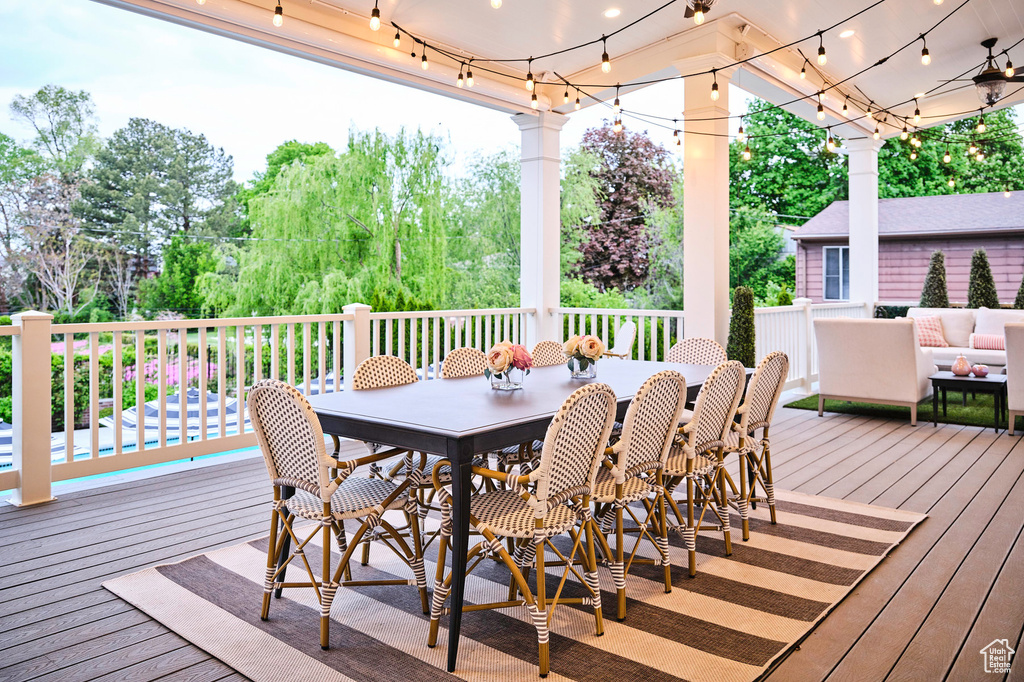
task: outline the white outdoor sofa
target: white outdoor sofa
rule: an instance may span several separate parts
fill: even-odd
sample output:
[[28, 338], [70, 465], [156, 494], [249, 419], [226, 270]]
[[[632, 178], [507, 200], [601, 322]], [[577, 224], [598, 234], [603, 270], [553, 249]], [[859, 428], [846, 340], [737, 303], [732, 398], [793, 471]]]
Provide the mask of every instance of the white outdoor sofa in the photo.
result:
[[1024, 322], [1019, 323], [1008, 323], [1005, 328], [1007, 346], [1007, 381], [1009, 428], [1009, 435], [1014, 435], [1014, 421], [1017, 416], [1024, 416]]
[[935, 315], [941, 319], [944, 337], [950, 347], [936, 347], [931, 349], [935, 364], [941, 369], [948, 370], [959, 355], [963, 354], [971, 364], [984, 364], [989, 366], [992, 371], [999, 373], [1006, 365], [1006, 350], [985, 350], [973, 348], [973, 334], [999, 335], [1004, 336], [1004, 324], [1016, 322], [1024, 322], [1024, 310], [982, 308], [976, 309], [950, 308], [910, 308], [906, 317], [915, 318]]
[[818, 355], [819, 381], [818, 413], [822, 416], [825, 399], [866, 402], [911, 407], [911, 425], [917, 423], [917, 404], [931, 394], [930, 376], [937, 371], [930, 352], [918, 346], [916, 325], [913, 319], [904, 318], [892, 320], [839, 318], [824, 318], [813, 321]]

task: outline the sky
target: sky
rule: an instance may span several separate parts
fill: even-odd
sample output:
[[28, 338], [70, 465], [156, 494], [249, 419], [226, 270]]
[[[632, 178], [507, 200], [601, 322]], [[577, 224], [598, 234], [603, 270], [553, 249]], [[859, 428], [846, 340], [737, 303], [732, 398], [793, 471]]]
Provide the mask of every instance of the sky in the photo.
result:
[[[149, 118], [169, 126], [207, 135], [208, 140], [234, 157], [236, 180], [245, 181], [265, 166], [265, 156], [283, 141], [326, 142], [338, 150], [345, 145], [350, 128], [366, 130], [378, 127], [391, 135], [403, 128], [422, 128], [450, 140], [455, 169], [462, 168], [478, 153], [488, 154], [519, 147], [519, 130], [505, 113], [348, 72], [86, 0], [0, 0], [0, 131], [24, 142], [32, 136], [30, 128], [12, 119], [7, 105], [15, 94], [28, 95], [47, 83], [90, 92], [95, 103], [100, 135], [107, 137], [133, 117]], [[682, 82], [672, 82], [622, 96], [623, 107], [644, 111], [682, 111]], [[587, 129], [601, 124], [609, 110], [594, 106], [572, 114], [562, 133], [562, 149], [576, 146]], [[672, 148], [671, 131], [650, 130], [654, 140]]]

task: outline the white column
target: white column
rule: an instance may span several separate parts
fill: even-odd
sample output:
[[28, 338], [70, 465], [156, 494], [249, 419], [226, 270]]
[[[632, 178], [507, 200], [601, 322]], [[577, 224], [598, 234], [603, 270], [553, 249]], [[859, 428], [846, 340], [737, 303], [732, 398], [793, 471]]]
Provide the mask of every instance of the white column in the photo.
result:
[[52, 315], [33, 311], [12, 315], [13, 324], [20, 327], [20, 334], [13, 337], [12, 395], [13, 399], [13, 468], [19, 472], [19, 482], [10, 499], [11, 504], [19, 506], [36, 504], [54, 499], [51, 492], [51, 355], [50, 351]]
[[560, 330], [555, 329], [554, 319], [549, 310], [559, 305], [560, 283], [560, 131], [567, 119], [558, 113], [544, 112], [538, 115], [518, 114], [511, 117], [521, 130], [521, 262], [520, 295], [521, 307], [536, 308], [536, 314], [527, 317], [526, 342], [531, 345], [543, 340], [561, 340]]
[[[729, 131], [729, 84], [732, 70], [721, 70], [712, 75], [688, 77], [684, 82], [684, 292], [685, 336], [714, 338], [725, 346], [727, 341], [729, 320]], [[723, 55], [710, 55], [706, 57], [688, 60], [676, 66], [684, 73], [715, 68], [735, 61]], [[710, 95], [714, 79], [718, 83], [719, 100], [713, 101]]]
[[353, 375], [359, 364], [371, 355], [371, 324], [369, 316], [371, 311], [371, 306], [365, 304], [357, 303], [347, 305], [342, 308], [342, 313], [353, 315], [353, 319], [342, 321], [342, 337], [344, 381], [346, 386], [350, 385], [348, 381]]
[[849, 151], [849, 218], [850, 300], [872, 304], [878, 300], [878, 152], [883, 143], [869, 138], [846, 140], [845, 145]]

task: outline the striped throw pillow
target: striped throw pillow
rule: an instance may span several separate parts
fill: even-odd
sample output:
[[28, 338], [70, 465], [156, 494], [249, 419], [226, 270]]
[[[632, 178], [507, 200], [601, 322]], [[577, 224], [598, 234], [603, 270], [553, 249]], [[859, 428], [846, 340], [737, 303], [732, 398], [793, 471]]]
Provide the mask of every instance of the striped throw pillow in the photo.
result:
[[970, 347], [974, 349], [987, 350], [1005, 350], [1005, 336], [997, 334], [971, 334], [970, 339]]
[[949, 346], [944, 337], [941, 318], [937, 316], [914, 317], [917, 326], [919, 346], [924, 347], [947, 347]]

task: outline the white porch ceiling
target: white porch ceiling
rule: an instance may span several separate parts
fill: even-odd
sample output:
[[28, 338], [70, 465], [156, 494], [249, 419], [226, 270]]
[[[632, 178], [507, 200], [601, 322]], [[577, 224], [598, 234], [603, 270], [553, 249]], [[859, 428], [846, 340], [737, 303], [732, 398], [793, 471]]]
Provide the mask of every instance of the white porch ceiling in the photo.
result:
[[[530, 94], [524, 89], [525, 64], [474, 66], [476, 88], [455, 88], [459, 66], [431, 51], [428, 72], [410, 54], [413, 42], [404, 35], [400, 49], [392, 48], [393, 22], [430, 44], [466, 58], [504, 59], [537, 56], [599, 38], [664, 5], [666, 0], [505, 0], [501, 9], [493, 9], [488, 0], [381, 0], [382, 28], [374, 33], [368, 26], [372, 0], [282, 0], [286, 20], [280, 29], [270, 23], [276, 0], [168, 0], [96, 0], [372, 76], [436, 92], [508, 112], [530, 112]], [[823, 68], [816, 65], [817, 38], [766, 56], [767, 51], [813, 34], [872, 4], [872, 0], [718, 0], [703, 27], [684, 17], [685, 2], [680, 0], [607, 41], [613, 67], [610, 74], [600, 72], [601, 44], [534, 62], [533, 73], [547, 82], [556, 80], [555, 72], [572, 82], [607, 86], [587, 89], [598, 97], [611, 98], [616, 84], [679, 74], [674, 63], [716, 49], [737, 58], [755, 57], [734, 76], [734, 84], [777, 104], [816, 93], [824, 82], [840, 82], [919, 37], [964, 1], [948, 0], [937, 6], [932, 0], [888, 0], [823, 34], [829, 62]], [[980, 105], [972, 82], [942, 84], [942, 80], [975, 75], [984, 61], [983, 38], [998, 37], [997, 52], [1024, 38], [1024, 4], [1019, 0], [970, 0], [926, 38], [933, 63], [921, 65], [921, 41], [841, 86], [840, 91], [905, 116], [913, 114], [914, 103], [898, 104], [926, 92], [920, 101], [923, 127], [975, 114]], [[858, 137], [868, 134], [875, 124], [864, 119], [850, 123], [840, 115], [843, 97], [833, 90], [824, 99], [829, 116], [822, 125], [833, 125], [841, 136]], [[562, 102], [563, 85], [539, 87], [541, 107], [572, 113]], [[1024, 84], [1010, 84], [997, 108], [1024, 102]], [[817, 124], [810, 100], [786, 107]], [[798, 78], [803, 59], [797, 48], [810, 60], [807, 80]], [[642, 112], [675, 119], [682, 113], [668, 109]], [[1024, 42], [1009, 53], [1024, 68]], [[605, 18], [605, 9], [621, 9], [619, 17]], [[850, 118], [864, 115], [852, 104]], [[898, 134], [898, 128], [887, 128], [883, 135]], [[838, 37], [845, 30], [856, 32], [849, 38]], [[487, 74], [483, 69], [492, 68], [504, 75]]]

